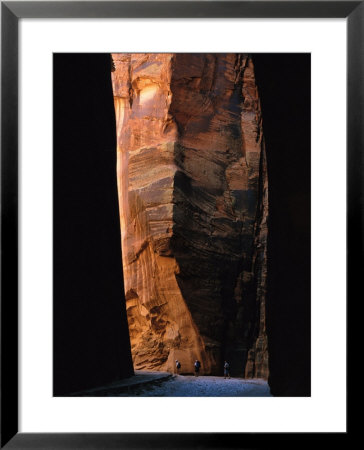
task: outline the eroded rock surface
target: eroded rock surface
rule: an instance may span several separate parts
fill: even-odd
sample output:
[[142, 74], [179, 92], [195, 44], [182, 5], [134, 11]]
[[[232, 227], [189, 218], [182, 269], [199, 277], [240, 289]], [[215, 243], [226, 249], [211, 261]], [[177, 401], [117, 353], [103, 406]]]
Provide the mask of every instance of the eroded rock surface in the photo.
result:
[[241, 54], [112, 54], [115, 67], [112, 75], [117, 127], [118, 175], [124, 275], [128, 319], [134, 367], [140, 369], [173, 371], [176, 358], [182, 363], [182, 373], [192, 372], [194, 359], [200, 359], [203, 374], [220, 374], [224, 359], [229, 360], [233, 374], [266, 378], [268, 374], [268, 358], [265, 325], [266, 257], [268, 203], [267, 175], [260, 104], [251, 57]]

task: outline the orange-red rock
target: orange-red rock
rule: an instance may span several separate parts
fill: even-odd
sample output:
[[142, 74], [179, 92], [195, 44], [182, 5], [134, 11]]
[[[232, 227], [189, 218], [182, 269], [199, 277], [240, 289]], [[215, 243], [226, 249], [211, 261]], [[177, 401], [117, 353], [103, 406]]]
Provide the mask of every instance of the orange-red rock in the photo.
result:
[[268, 374], [267, 339], [265, 329], [266, 251], [268, 204], [267, 176], [260, 104], [251, 57], [242, 54], [113, 54], [115, 69], [112, 75], [117, 126], [118, 174], [124, 277], [129, 327], [135, 369], [173, 370], [176, 358], [182, 363], [181, 373], [192, 372], [194, 359], [200, 359], [203, 374], [221, 373], [224, 358], [230, 362], [232, 373], [266, 378]]

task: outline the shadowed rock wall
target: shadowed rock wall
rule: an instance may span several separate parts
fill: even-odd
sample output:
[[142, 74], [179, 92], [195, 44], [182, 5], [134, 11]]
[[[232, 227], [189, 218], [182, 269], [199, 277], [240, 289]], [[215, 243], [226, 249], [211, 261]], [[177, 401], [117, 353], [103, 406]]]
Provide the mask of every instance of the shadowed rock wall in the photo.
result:
[[206, 374], [221, 374], [223, 359], [228, 359], [233, 374], [267, 378], [268, 374], [268, 358], [265, 322], [267, 220], [268, 214], [268, 184], [260, 103], [256, 85], [252, 60], [243, 54], [114, 54], [113, 86], [117, 133], [119, 197], [126, 303], [134, 367], [138, 369], [173, 370], [175, 359], [180, 359], [183, 373], [192, 372], [195, 358], [202, 362], [202, 372]]
[[264, 119], [264, 133], [266, 141], [269, 183], [269, 222], [267, 296], [266, 303], [269, 352], [269, 383], [273, 396], [309, 396], [311, 392], [311, 200], [311, 182], [311, 54], [273, 54], [253, 54]]
[[125, 308], [123, 285], [116, 171], [115, 138], [115, 120], [110, 71], [110, 54], [54, 54], [54, 61], [54, 279], [54, 395], [60, 395], [100, 385], [132, 375], [133, 371]]

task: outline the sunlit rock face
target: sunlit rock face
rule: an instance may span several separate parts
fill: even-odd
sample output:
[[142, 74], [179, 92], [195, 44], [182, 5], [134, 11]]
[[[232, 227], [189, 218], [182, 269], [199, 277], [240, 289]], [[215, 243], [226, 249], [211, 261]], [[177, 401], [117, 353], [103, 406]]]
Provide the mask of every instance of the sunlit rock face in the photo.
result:
[[112, 74], [117, 128], [118, 174], [124, 277], [129, 328], [134, 367], [140, 369], [173, 371], [176, 358], [182, 363], [181, 373], [192, 373], [195, 358], [202, 362], [201, 372], [205, 374], [221, 374], [224, 359], [229, 360], [232, 374], [268, 378], [267, 338], [265, 328], [266, 262], [268, 200], [268, 185], [260, 104], [251, 57], [241, 54], [112, 54], [115, 68]]

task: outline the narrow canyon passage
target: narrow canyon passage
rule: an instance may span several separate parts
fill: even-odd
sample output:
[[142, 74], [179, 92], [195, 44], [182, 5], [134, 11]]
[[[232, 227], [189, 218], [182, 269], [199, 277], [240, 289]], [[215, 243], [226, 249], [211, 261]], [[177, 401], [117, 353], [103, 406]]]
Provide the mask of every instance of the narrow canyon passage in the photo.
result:
[[[230, 360], [232, 375], [267, 377], [272, 396], [310, 396], [310, 54], [205, 55], [203, 65], [200, 55], [183, 71], [183, 56], [138, 65], [138, 59], [114, 55], [115, 71], [110, 75], [110, 54], [54, 54], [54, 250], [54, 295], [53, 350], [54, 396], [94, 387], [130, 377], [133, 373], [130, 345], [131, 340], [135, 367], [146, 365], [154, 370], [170, 367], [179, 358], [185, 371], [192, 371], [193, 358], [199, 358], [206, 373], [222, 372], [222, 361]], [[123, 255], [121, 251], [118, 192], [119, 196]], [[154, 162], [162, 156], [161, 162], [157, 167]], [[147, 297], [147, 288], [154, 294]], [[130, 178], [122, 177], [125, 170]]]

